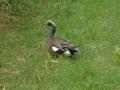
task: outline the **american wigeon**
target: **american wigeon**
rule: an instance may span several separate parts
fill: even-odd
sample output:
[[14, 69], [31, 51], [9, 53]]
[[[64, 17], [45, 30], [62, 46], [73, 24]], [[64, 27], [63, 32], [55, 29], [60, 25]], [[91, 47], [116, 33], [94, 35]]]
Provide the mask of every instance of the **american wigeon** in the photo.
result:
[[48, 36], [47, 43], [48, 49], [50, 53], [59, 54], [63, 54], [67, 56], [71, 56], [75, 55], [78, 51], [78, 46], [76, 45], [74, 45], [67, 40], [66, 39], [54, 37], [56, 30], [56, 25], [53, 21], [49, 20], [45, 23], [45, 27], [47, 27], [49, 31]]

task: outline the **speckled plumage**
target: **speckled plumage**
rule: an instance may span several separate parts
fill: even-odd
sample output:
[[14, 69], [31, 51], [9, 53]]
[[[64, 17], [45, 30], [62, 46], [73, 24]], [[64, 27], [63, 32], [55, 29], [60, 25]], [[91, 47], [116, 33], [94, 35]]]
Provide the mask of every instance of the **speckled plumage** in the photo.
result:
[[46, 22], [46, 26], [48, 29], [49, 30], [47, 42], [48, 49], [50, 53], [59, 54], [63, 54], [67, 56], [71, 56], [77, 53], [78, 51], [78, 46], [76, 45], [74, 45], [67, 40], [66, 39], [54, 37], [54, 35], [56, 31], [56, 24], [52, 21], [50, 20]]

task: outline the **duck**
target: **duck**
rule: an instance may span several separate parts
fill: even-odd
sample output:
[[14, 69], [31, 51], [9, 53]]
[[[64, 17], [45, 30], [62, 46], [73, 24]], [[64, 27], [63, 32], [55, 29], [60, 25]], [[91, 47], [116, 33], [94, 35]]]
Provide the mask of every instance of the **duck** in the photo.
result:
[[78, 47], [80, 46], [72, 44], [71, 42], [63, 38], [59, 37], [55, 37], [55, 35], [56, 31], [57, 31], [55, 22], [51, 20], [49, 20], [44, 24], [44, 28], [45, 26], [48, 30], [47, 44], [47, 48], [50, 53], [50, 54], [54, 55], [52, 54], [57, 55], [62, 54], [66, 56], [70, 56], [70, 57], [78, 53], [79, 52]]

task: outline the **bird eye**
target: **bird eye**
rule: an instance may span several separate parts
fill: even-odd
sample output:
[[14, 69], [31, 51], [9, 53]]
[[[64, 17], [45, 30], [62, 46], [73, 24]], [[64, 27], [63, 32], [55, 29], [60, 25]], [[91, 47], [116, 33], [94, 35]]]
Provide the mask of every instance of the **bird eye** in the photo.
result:
[[49, 21], [47, 24], [48, 26], [52, 26], [52, 25]]

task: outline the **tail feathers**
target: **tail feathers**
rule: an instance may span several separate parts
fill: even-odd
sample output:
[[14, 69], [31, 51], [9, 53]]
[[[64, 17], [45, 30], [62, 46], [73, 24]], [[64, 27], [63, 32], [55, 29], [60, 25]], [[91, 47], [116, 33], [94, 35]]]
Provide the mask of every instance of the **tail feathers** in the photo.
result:
[[61, 49], [56, 47], [52, 47], [52, 51], [56, 53], [63, 54], [67, 56], [70, 56], [74, 55], [78, 52], [79, 52], [78, 48], [76, 47], [63, 48], [63, 50], [61, 50]]
[[63, 53], [65, 54], [68, 54], [69, 51], [69, 56], [74, 55], [78, 52], [79, 52], [78, 48], [70, 48], [66, 49], [67, 50]]
[[73, 49], [69, 49], [69, 50], [71, 54], [72, 55], [76, 54], [78, 51], [79, 50]]

